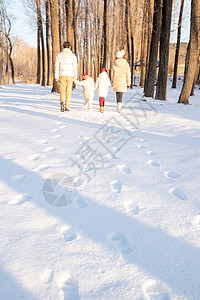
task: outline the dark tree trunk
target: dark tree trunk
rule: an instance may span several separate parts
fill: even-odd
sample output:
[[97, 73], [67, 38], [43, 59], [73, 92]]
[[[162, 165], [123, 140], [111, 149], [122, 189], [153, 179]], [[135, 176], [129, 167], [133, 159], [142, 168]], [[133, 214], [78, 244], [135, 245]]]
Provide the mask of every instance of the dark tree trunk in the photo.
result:
[[40, 84], [41, 80], [41, 49], [40, 45], [41, 39], [41, 31], [40, 14], [40, 0], [37, 0], [36, 5], [37, 3], [37, 84]]
[[154, 90], [156, 75], [157, 62], [158, 54], [158, 47], [160, 35], [161, 16], [162, 8], [162, 0], [155, 0], [154, 5], [153, 25], [152, 36], [151, 40], [150, 53], [148, 70], [148, 74], [147, 74], [145, 87], [144, 91], [144, 95], [147, 97], [154, 97]]
[[178, 64], [179, 52], [180, 48], [181, 32], [182, 17], [183, 13], [184, 4], [184, 0], [181, 0], [180, 15], [179, 13], [178, 30], [177, 37], [176, 52], [175, 57], [174, 70], [173, 79], [172, 88], [176, 88], [177, 76]]
[[62, 46], [62, 28], [61, 13], [61, 5], [60, 0], [58, 0], [58, 16], [59, 30], [59, 38], [60, 50], [61, 52]]
[[104, 0], [104, 6], [103, 23], [103, 32], [102, 36], [103, 52], [103, 61], [102, 66], [106, 68], [107, 68], [107, 54], [108, 56], [107, 49], [107, 25], [106, 27], [107, 23], [107, 7], [108, 5], [107, 0]]
[[156, 99], [165, 100], [167, 100], [167, 91], [168, 71], [169, 50], [170, 34], [171, 25], [172, 5], [172, 0], [163, 0], [162, 19], [162, 25], [160, 39], [160, 51], [159, 68], [158, 79], [156, 91]]
[[50, 3], [49, 0], [46, 0], [46, 4], [45, 2], [46, 8], [46, 40], [47, 56], [47, 84], [48, 86], [52, 85], [52, 79], [51, 60], [50, 43], [50, 20], [49, 3]]
[[42, 58], [41, 56], [42, 60], [42, 81], [41, 85], [44, 86], [45, 86], [46, 81], [46, 77], [45, 62], [45, 50], [44, 39], [43, 30], [42, 19], [40, 7], [38, 8], [39, 20], [40, 36], [41, 37], [42, 53]]
[[58, 4], [57, 0], [51, 0], [50, 4], [51, 22], [51, 26], [52, 44], [52, 56], [53, 76], [54, 79], [53, 82], [52, 92], [56, 92], [59, 93], [59, 86], [56, 80], [55, 79], [55, 69], [54, 64], [55, 66], [55, 60], [56, 56], [60, 51], [59, 35], [58, 18]]
[[190, 36], [190, 40], [188, 50], [188, 57], [186, 66], [185, 71], [185, 75], [184, 82], [178, 102], [178, 103], [189, 104], [189, 97], [190, 97], [196, 72], [198, 65], [198, 59], [199, 53], [198, 44], [199, 24], [199, 15], [200, 5], [199, 0], [192, 0], [191, 5], [191, 17]]
[[134, 68], [134, 43], [133, 36], [131, 33], [131, 50], [132, 48], [131, 55], [131, 83], [130, 87], [132, 90], [133, 86], [133, 82]]

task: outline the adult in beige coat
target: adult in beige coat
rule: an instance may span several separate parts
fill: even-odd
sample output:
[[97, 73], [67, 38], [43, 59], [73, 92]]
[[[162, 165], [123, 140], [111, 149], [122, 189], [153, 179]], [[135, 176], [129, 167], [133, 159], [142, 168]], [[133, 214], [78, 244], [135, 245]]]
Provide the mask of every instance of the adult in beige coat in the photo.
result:
[[119, 113], [121, 110], [122, 103], [122, 99], [123, 93], [127, 91], [127, 88], [129, 88], [131, 79], [130, 76], [130, 68], [128, 63], [123, 57], [125, 53], [124, 50], [123, 50], [116, 52], [116, 57], [114, 61], [111, 73], [111, 78], [114, 92], [116, 92], [117, 105], [117, 109]]

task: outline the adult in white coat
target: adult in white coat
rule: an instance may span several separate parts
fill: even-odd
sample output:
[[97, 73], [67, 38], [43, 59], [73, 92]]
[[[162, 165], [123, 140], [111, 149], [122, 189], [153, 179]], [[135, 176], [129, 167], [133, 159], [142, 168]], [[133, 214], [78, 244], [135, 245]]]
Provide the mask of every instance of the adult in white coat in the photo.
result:
[[100, 112], [103, 112], [104, 110], [104, 105], [106, 96], [107, 98], [108, 92], [108, 87], [111, 86], [111, 83], [107, 73], [107, 70], [104, 68], [103, 68], [98, 78], [97, 78], [94, 90], [96, 91], [98, 89], [99, 102], [100, 108]]
[[[58, 54], [57, 54], [55, 62], [55, 79], [60, 81], [60, 103], [63, 107], [65, 101], [65, 110], [69, 112], [71, 97], [71, 93], [72, 89], [73, 81], [77, 79], [77, 59], [75, 55], [76, 54], [73, 54], [71, 50], [71, 46], [70, 42], [66, 41], [62, 44], [64, 49]], [[66, 96], [66, 103], [65, 100], [65, 94]]]

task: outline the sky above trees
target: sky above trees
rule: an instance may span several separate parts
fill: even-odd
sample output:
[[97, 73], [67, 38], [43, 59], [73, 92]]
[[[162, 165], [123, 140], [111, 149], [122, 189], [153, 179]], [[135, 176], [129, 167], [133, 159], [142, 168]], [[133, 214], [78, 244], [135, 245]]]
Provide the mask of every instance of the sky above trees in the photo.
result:
[[[37, 41], [36, 26], [34, 30], [33, 26], [33, 22], [31, 22], [31, 17], [28, 16], [21, 2], [21, 0], [11, 0], [13, 1], [8, 1], [8, 6], [10, 9], [10, 14], [15, 18], [15, 22], [13, 24], [12, 32], [13, 36], [15, 36], [21, 39], [25, 42], [31, 46], [37, 47], [36, 46]], [[189, 38], [190, 16], [190, 6], [191, 0], [186, 0], [185, 3], [183, 19], [182, 34], [181, 41], [184, 42], [188, 42]], [[180, 0], [175, 0], [174, 5], [176, 9], [172, 17], [172, 23], [171, 42], [176, 42], [177, 27], [180, 2]]]

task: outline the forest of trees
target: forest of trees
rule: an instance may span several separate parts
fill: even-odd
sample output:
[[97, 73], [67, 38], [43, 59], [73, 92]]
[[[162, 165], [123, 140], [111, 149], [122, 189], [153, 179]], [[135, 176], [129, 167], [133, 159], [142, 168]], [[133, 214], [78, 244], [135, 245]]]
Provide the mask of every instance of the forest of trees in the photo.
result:
[[[181, 28], [184, 4], [184, 0], [100, 0], [21, 0], [27, 14], [36, 25], [37, 31], [37, 61], [36, 80], [37, 84], [53, 86], [53, 90], [56, 90], [54, 78], [54, 63], [56, 54], [62, 50], [63, 41], [68, 40], [72, 45], [72, 51], [76, 54], [78, 61], [78, 73], [80, 78], [85, 71], [96, 80], [101, 68], [106, 67], [110, 72], [116, 51], [125, 49], [125, 57], [130, 65], [132, 78], [131, 87], [133, 89], [133, 80], [136, 68], [140, 70], [140, 80], [139, 85], [144, 88], [144, 96], [151, 97], [161, 100], [167, 100], [167, 88], [169, 68], [169, 54], [172, 13], [174, 2], [180, 2], [179, 18], [176, 25], [178, 31], [173, 74], [173, 82], [172, 87], [176, 88], [178, 64], [181, 36]], [[184, 84], [179, 99], [179, 103], [188, 104], [190, 95], [194, 93], [194, 85], [200, 81], [199, 63], [200, 45], [200, 0], [191, 0], [190, 35], [185, 62]], [[6, 7], [3, 0], [0, 0], [0, 49], [1, 61], [0, 78], [2, 83], [2, 78], [10, 68], [14, 82], [15, 67], [13, 63], [13, 44], [10, 34], [10, 30], [12, 23], [6, 12]]]

